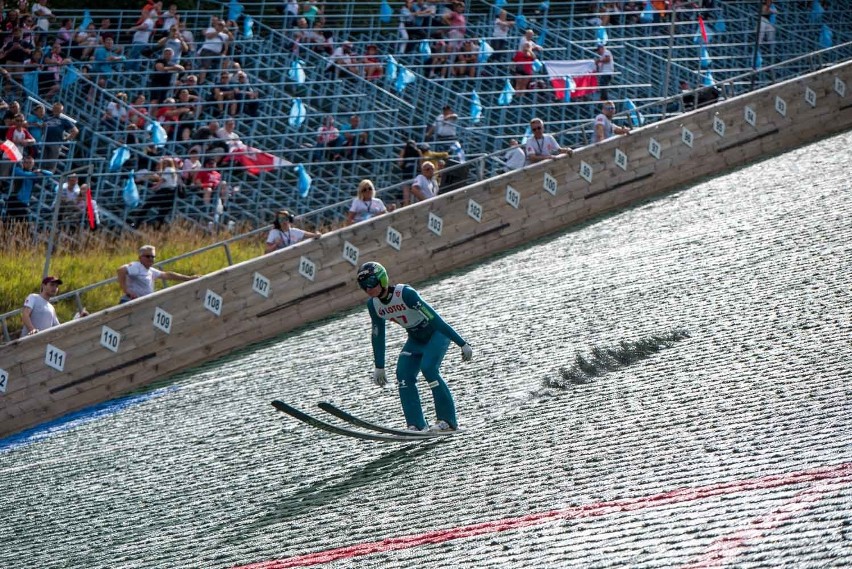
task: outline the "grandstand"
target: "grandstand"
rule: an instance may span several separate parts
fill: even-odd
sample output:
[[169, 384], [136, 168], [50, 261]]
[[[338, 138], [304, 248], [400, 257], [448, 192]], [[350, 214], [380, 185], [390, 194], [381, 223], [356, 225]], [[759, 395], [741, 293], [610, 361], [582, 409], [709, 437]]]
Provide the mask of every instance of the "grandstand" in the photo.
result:
[[[540, 116], [565, 145], [588, 145], [598, 103], [594, 87], [598, 73], [591, 71], [591, 88], [567, 94], [548, 75], [548, 62], [593, 62], [596, 43], [604, 41], [616, 60], [614, 80], [606, 92], [625, 116], [627, 100], [639, 107], [646, 123], [681, 112], [679, 82], [696, 87], [718, 84], [726, 97], [849, 58], [850, 22], [844, 9], [823, 7], [818, 2], [778, 1], [771, 35], [760, 29], [757, 2], [678, 2], [674, 13], [610, 11], [610, 4], [623, 10], [627, 2], [484, 2], [468, 0], [461, 11], [465, 17], [463, 33], [439, 18], [452, 4], [432, 3], [437, 14], [422, 25], [425, 37], [399, 41], [399, 2], [393, 14], [382, 13], [382, 3], [323, 2], [321, 14], [307, 13], [305, 23], [280, 12], [281, 2], [229, 1], [180, 12], [181, 30], [192, 45], [183, 55], [172, 95], [177, 102], [149, 105], [161, 50], [155, 42], [168, 36], [167, 15], [158, 14], [156, 31], [145, 45], [134, 44], [132, 29], [140, 19], [140, 11], [59, 11], [47, 34], [31, 36], [63, 59], [26, 62], [1, 76], [6, 101], [20, 100], [24, 116], [33, 117], [36, 106], [63, 102], [65, 116], [77, 126], [80, 135], [71, 140], [38, 141], [38, 155], [59, 154], [52, 177], [38, 177], [26, 215], [34, 240], [45, 239], [53, 228], [70, 240], [87, 222], [83, 200], [75, 204], [56, 199], [67, 174], [80, 171], [98, 206], [102, 235], [134, 230], [139, 224], [180, 218], [203, 228], [255, 229], [269, 223], [268, 211], [285, 207], [315, 226], [330, 227], [340, 224], [360, 178], [372, 178], [384, 201], [399, 201], [404, 180], [398, 154], [408, 139], [423, 143], [427, 127], [447, 104], [459, 115], [457, 145], [445, 140], [437, 145], [453, 153], [442, 175], [455, 186], [495, 175], [505, 169], [500, 159], [511, 138], [523, 138], [530, 118]], [[222, 181], [207, 201], [190, 180], [159, 192], [153, 176], [165, 156], [185, 160], [194, 146], [201, 156], [213, 155]], [[521, 35], [519, 28], [530, 28], [540, 49], [529, 91], [508, 93], [516, 72], [512, 58]], [[331, 116], [339, 130], [355, 115], [366, 138], [354, 147], [324, 149], [316, 142], [324, 117]], [[222, 57], [199, 50], [214, 19], [224, 20], [218, 31], [229, 36]], [[7, 160], [0, 171], [5, 216], [22, 182]], [[78, 44], [56, 48], [47, 38], [61, 37], [59, 23], [70, 17], [73, 31], [90, 30]], [[113, 36], [123, 59], [107, 66], [91, 60], [107, 35]], [[503, 49], [494, 33], [494, 20], [501, 9], [515, 22]], [[234, 118], [239, 140], [221, 141], [209, 129], [210, 120], [221, 125]], [[116, 122], [103, 120], [109, 105], [124, 112]], [[783, 62], [814, 51], [816, 55], [787, 66]], [[169, 113], [183, 104], [190, 110], [176, 119]], [[333, 53], [350, 41], [352, 56]], [[138, 201], [127, 184], [135, 179]], [[177, 92], [180, 88], [188, 89], [183, 102]], [[768, 70], [744, 78], [754, 68]]]

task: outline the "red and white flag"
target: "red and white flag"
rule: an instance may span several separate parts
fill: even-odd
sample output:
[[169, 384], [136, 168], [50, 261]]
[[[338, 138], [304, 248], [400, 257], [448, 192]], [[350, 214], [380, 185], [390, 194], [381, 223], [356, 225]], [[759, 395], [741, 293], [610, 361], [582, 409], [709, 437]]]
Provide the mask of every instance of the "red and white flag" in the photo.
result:
[[598, 83], [596, 72], [596, 66], [594, 60], [567, 60], [563, 61], [544, 61], [557, 100], [564, 100], [566, 87], [565, 77], [570, 77], [573, 81], [573, 89], [570, 93], [571, 98], [589, 96], [597, 91]]
[[23, 156], [21, 152], [18, 148], [16, 144], [10, 140], [5, 140], [0, 145], [0, 149], [5, 157], [7, 159], [14, 162], [18, 162], [22, 160]]

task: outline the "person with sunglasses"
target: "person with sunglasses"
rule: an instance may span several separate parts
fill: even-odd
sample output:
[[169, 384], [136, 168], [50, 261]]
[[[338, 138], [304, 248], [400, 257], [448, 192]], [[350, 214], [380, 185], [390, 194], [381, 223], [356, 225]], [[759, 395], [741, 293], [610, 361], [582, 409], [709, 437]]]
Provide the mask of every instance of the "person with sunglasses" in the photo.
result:
[[184, 282], [199, 278], [199, 275], [185, 275], [170, 271], [163, 271], [152, 266], [156, 256], [155, 246], [145, 245], [139, 249], [139, 260], [121, 266], [117, 271], [117, 279], [123, 293], [120, 299], [119, 305], [141, 297], [154, 293], [154, 280], [159, 278]]
[[[371, 341], [375, 366], [372, 381], [382, 388], [388, 383], [385, 368], [385, 323], [389, 320], [401, 325], [409, 335], [397, 361], [396, 373], [400, 398], [405, 419], [410, 430], [441, 432], [458, 430], [458, 425], [453, 397], [445, 381], [440, 375], [440, 367], [451, 341], [461, 348], [463, 362], [471, 361], [473, 353], [471, 346], [423, 300], [414, 288], [405, 284], [390, 285], [387, 270], [378, 262], [368, 262], [361, 265], [357, 274], [357, 281], [360, 287], [368, 296], [367, 306], [372, 325]], [[416, 383], [417, 375], [422, 372], [432, 392], [437, 422], [427, 427]]]
[[602, 112], [596, 116], [594, 127], [594, 133], [592, 143], [597, 143], [617, 135], [626, 134], [630, 134], [630, 127], [616, 125], [611, 121], [615, 112], [615, 105], [612, 101], [606, 100], [602, 105]]
[[524, 148], [527, 158], [528, 164], [536, 163], [541, 161], [573, 154], [573, 149], [566, 147], [561, 147], [552, 135], [543, 133], [544, 126], [543, 121], [539, 118], [533, 118], [530, 122], [530, 128], [532, 135], [527, 141]]

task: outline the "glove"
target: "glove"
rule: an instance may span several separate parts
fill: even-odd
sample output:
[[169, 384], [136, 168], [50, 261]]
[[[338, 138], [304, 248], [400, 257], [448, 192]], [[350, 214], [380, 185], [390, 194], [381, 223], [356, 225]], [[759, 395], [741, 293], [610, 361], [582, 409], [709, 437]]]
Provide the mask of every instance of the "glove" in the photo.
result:
[[465, 344], [461, 347], [462, 353], [462, 358], [464, 362], [468, 362], [472, 360], [473, 354], [471, 346], [469, 344]]
[[384, 368], [375, 368], [373, 375], [373, 381], [376, 385], [380, 387], [384, 387], [387, 383], [387, 379], [386, 374]]

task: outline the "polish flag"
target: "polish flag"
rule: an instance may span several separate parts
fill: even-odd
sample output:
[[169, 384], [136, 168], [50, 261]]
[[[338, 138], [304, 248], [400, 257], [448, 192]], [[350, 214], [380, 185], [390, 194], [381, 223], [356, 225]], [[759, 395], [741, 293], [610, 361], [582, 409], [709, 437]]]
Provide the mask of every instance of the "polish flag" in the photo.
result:
[[5, 157], [7, 159], [14, 162], [18, 162], [22, 160], [23, 156], [21, 152], [18, 148], [16, 144], [10, 140], [5, 140], [0, 145], [0, 149]]
[[292, 166], [291, 162], [266, 152], [263, 152], [255, 148], [244, 145], [238, 148], [232, 148], [230, 153], [225, 159], [230, 159], [242, 165], [251, 174], [256, 176], [262, 171], [269, 171], [284, 166]]
[[564, 100], [566, 87], [565, 77], [570, 76], [573, 80], [573, 89], [570, 93], [572, 99], [591, 95], [597, 91], [598, 83], [596, 72], [596, 66], [594, 60], [568, 60], [564, 61], [545, 61], [545, 66], [547, 70], [551, 84], [554, 89], [554, 94], [557, 100]]

